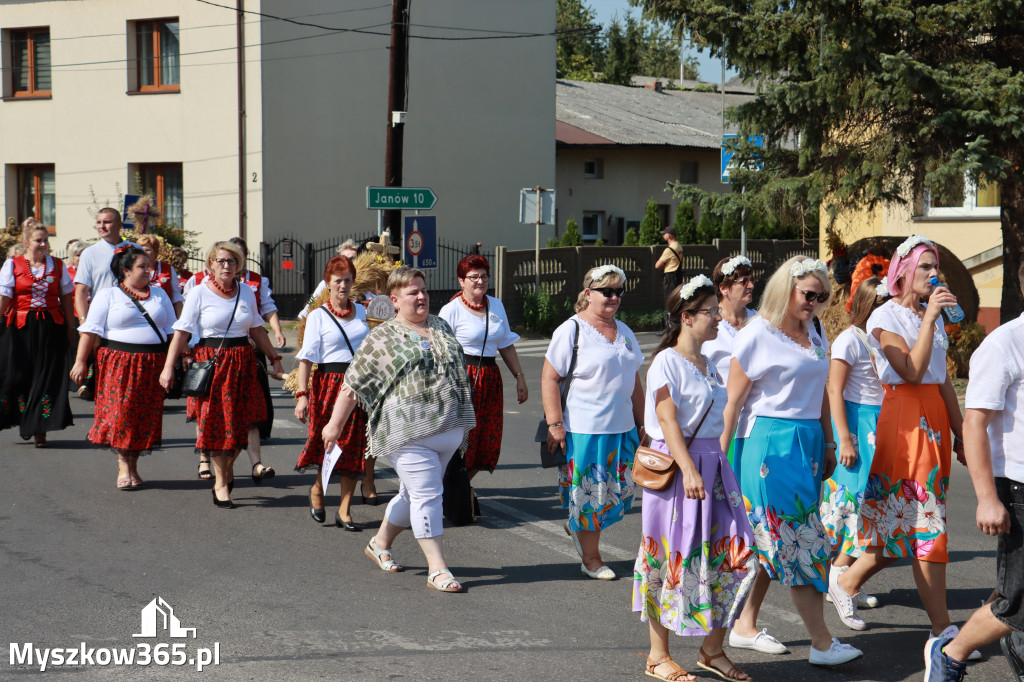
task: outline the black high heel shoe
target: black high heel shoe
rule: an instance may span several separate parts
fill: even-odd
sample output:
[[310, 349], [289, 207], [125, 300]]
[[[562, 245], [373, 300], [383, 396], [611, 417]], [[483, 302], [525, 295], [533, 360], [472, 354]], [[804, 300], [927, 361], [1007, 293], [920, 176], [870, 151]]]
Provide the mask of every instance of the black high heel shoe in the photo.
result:
[[222, 501], [217, 498], [216, 493], [212, 488], [211, 493], [213, 498], [213, 502], [216, 507], [226, 509], [234, 509], [238, 506], [230, 499], [226, 500], [227, 501]]
[[360, 491], [363, 505], [376, 506], [380, 503], [379, 498], [376, 493], [371, 497], [367, 497], [364, 492], [365, 488], [364, 483], [360, 483]]
[[316, 508], [313, 503], [312, 496], [313, 488], [311, 487], [309, 494], [309, 512], [314, 521], [321, 524], [325, 522], [326, 518], [326, 512], [325, 508]]
[[346, 521], [341, 518], [339, 510], [336, 514], [335, 522], [336, 526], [350, 532], [359, 532], [362, 530], [351, 521]]
[[[271, 467], [265, 466], [260, 461], [252, 466], [252, 479], [255, 485], [260, 485], [263, 480], [268, 480], [274, 477], [276, 474], [275, 470]], [[257, 467], [262, 467], [259, 474], [256, 473]]]

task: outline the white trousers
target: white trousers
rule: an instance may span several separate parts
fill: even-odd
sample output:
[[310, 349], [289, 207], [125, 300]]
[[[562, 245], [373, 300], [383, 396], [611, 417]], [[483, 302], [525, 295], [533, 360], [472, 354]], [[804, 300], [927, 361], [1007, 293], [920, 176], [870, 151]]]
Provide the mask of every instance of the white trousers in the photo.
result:
[[384, 517], [393, 525], [405, 528], [412, 528], [415, 538], [422, 539], [443, 535], [443, 512], [442, 507], [443, 477], [450, 459], [461, 444], [463, 435], [462, 429], [457, 428], [421, 440], [405, 446], [387, 458], [400, 478], [400, 488], [398, 494], [390, 501]]

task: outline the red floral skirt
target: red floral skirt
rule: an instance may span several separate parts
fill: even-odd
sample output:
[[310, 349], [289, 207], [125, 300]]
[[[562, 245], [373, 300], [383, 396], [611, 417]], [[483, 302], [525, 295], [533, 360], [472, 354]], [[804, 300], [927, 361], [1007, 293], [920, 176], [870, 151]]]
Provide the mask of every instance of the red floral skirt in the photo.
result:
[[484, 366], [479, 368], [468, 355], [467, 373], [469, 382], [472, 387], [472, 399], [477, 426], [469, 432], [465, 461], [468, 469], [486, 470], [493, 473], [499, 458], [503, 432], [503, 386], [499, 366]]
[[[344, 375], [340, 373], [328, 373], [317, 371], [312, 376], [309, 393], [308, 426], [308, 435], [306, 444], [298, 459], [295, 469], [302, 473], [309, 471], [320, 471], [325, 454], [325, 450], [321, 434], [324, 427], [330, 419], [336, 399], [343, 383]], [[338, 442], [342, 452], [333, 472], [351, 478], [362, 477], [366, 444], [367, 416], [363, 409], [357, 406], [343, 428], [342, 434]]]
[[[266, 418], [266, 409], [262, 392], [257, 377], [256, 358], [250, 345], [234, 347], [226, 347], [221, 350], [216, 364], [209, 391], [205, 396], [188, 396], [186, 412], [188, 418], [197, 422], [198, 430], [196, 451], [226, 451], [243, 449], [247, 446], [248, 430]], [[212, 359], [217, 352], [217, 347], [197, 346], [194, 357], [197, 362]]]
[[162, 421], [165, 390], [157, 383], [166, 359], [166, 352], [130, 352], [101, 347], [96, 352], [96, 382], [94, 423], [88, 434], [89, 441], [100, 446], [147, 455], [154, 448], [160, 448], [162, 441]]

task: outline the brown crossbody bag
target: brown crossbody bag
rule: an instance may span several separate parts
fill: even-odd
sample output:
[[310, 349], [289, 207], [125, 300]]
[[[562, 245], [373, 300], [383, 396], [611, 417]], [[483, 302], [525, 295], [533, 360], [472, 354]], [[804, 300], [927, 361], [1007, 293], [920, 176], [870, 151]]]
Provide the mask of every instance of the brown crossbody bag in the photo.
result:
[[[659, 491], [664, 489], [670, 485], [678, 466], [671, 454], [640, 445], [636, 450], [632, 474], [635, 483], [647, 489]], [[714, 404], [714, 398], [705, 412], [693, 433], [685, 445], [689, 448]]]

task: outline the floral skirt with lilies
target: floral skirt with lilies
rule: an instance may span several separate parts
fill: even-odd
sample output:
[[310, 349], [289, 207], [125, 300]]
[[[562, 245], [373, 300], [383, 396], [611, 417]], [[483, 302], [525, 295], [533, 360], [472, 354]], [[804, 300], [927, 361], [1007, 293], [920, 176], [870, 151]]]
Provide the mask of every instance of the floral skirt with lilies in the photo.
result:
[[[757, 556], [753, 550], [753, 537], [736, 478], [717, 439], [694, 439], [689, 450], [705, 485], [705, 500], [688, 499], [685, 494], [682, 475], [677, 470], [670, 485], [662, 491], [644, 490], [642, 510], [642, 543], [634, 566], [633, 611], [640, 613], [643, 622], [653, 617], [666, 628], [680, 635], [707, 635], [714, 629], [731, 627], [741, 610], [756, 574]], [[653, 441], [650, 447], [668, 453], [664, 441]]]
[[869, 476], [861, 518], [861, 541], [864, 546], [880, 546], [885, 556], [913, 558], [931, 562], [948, 563], [945, 497], [949, 482], [951, 457], [950, 426], [945, 405], [937, 384], [910, 385], [884, 385], [885, 394], [878, 422], [876, 452]]
[[[876, 448], [876, 430], [880, 407], [876, 405], [862, 404], [844, 400], [847, 420], [857, 459], [849, 469], [838, 462], [835, 470], [824, 486], [824, 497], [820, 509], [820, 516], [831, 539], [834, 552], [856, 557], [860, 556], [862, 549], [859, 538], [860, 528], [860, 512]], [[840, 442], [833, 421], [833, 430], [836, 443]]]
[[631, 507], [635, 489], [632, 473], [632, 464], [639, 441], [636, 429], [620, 434], [590, 434], [566, 433], [567, 464], [559, 467], [558, 489], [562, 508], [569, 509], [569, 525], [571, 530], [600, 530], [620, 521]]
[[788, 586], [812, 586], [822, 593], [826, 591], [831, 542], [819, 515], [819, 509], [824, 453], [824, 438], [819, 420], [798, 420], [757, 416], [748, 437], [735, 439], [734, 467], [737, 472], [760, 563], [772, 578]]

